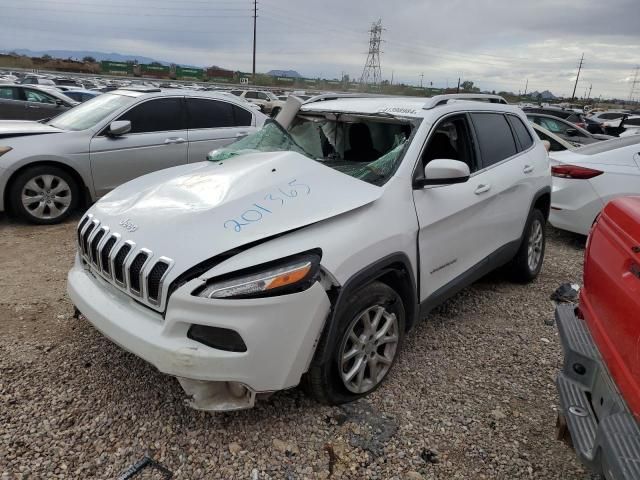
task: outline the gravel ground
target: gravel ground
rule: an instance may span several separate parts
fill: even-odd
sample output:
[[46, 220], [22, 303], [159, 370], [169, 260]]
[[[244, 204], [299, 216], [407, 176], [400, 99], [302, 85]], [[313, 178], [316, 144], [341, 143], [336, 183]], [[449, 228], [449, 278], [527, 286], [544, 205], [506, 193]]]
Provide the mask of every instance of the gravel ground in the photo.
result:
[[[556, 327], [544, 324], [554, 311], [549, 295], [562, 281], [580, 282], [583, 253], [581, 239], [550, 228], [547, 256], [541, 277], [529, 286], [510, 284], [502, 273], [492, 274], [460, 294], [415, 328], [407, 338], [402, 355], [383, 387], [365, 400], [342, 407], [319, 406], [297, 389], [278, 393], [249, 411], [212, 415], [185, 407], [179, 383], [101, 337], [85, 320], [72, 318], [73, 308], [65, 294], [65, 279], [74, 251], [73, 233], [76, 219], [64, 225], [45, 227], [24, 226], [0, 219], [0, 478], [114, 478], [147, 454], [173, 472], [174, 478], [267, 479], [339, 478], [398, 479], [589, 479], [569, 448], [554, 438], [557, 401], [554, 380], [562, 359]], [[163, 478], [148, 471], [138, 478]]]

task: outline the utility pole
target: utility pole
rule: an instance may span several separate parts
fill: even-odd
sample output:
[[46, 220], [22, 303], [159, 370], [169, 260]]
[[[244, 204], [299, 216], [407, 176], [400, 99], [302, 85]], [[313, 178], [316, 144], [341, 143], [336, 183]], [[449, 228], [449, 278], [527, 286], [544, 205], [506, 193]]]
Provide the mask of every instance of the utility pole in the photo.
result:
[[459, 76], [458, 80], [456, 93], [459, 93], [460, 89], [460, 78]]
[[633, 102], [633, 96], [635, 92], [637, 83], [640, 83], [640, 80], [638, 80], [638, 76], [640, 68], [640, 67], [636, 67], [633, 80], [632, 83], [629, 96], [629, 102]]
[[421, 77], [420, 84], [420, 88], [423, 88], [423, 83], [424, 73], [421, 73], [420, 76]]
[[392, 73], [390, 85], [393, 85], [394, 77], [394, 70], [392, 70]]
[[590, 98], [591, 93], [592, 89], [592, 84], [590, 84], [589, 91], [587, 96], [587, 100], [591, 99]]
[[378, 21], [373, 23], [369, 31], [370, 35], [368, 56], [364, 66], [360, 81], [361, 85], [366, 85], [370, 84], [377, 85], [381, 83], [380, 46], [382, 42], [381, 36], [383, 30], [381, 18]]
[[574, 86], [573, 92], [571, 100], [573, 101], [575, 97], [575, 94], [579, 78], [581, 69], [583, 64], [584, 57], [584, 53], [583, 53], [581, 58], [577, 75], [576, 80]]
[[257, 20], [257, 0], [254, 0], [253, 24], [253, 51], [252, 74], [252, 83], [256, 84], [255, 83], [256, 69], [256, 42]]
[[526, 79], [526, 83], [523, 96], [526, 96], [528, 88], [528, 79]]

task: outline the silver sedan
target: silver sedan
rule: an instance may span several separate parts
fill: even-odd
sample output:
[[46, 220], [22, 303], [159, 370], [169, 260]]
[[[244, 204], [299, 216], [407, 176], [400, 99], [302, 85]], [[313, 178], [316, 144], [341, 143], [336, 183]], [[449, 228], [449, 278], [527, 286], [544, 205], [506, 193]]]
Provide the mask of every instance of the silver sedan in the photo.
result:
[[123, 89], [101, 95], [59, 115], [46, 123], [23, 121], [0, 121], [0, 212], [7, 210], [33, 223], [48, 224], [61, 222], [76, 208], [98, 199], [119, 185], [139, 176], [158, 170], [183, 164], [204, 161], [208, 152], [236, 141], [262, 125], [267, 117], [230, 96], [208, 92], [150, 89]]

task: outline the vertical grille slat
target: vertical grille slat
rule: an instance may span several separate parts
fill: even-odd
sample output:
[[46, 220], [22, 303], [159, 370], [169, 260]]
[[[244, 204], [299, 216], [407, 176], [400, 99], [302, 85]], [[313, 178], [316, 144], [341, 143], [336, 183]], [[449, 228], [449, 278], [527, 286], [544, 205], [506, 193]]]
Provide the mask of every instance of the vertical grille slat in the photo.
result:
[[98, 250], [98, 246], [100, 242], [106, 233], [105, 229], [102, 229], [97, 232], [95, 236], [91, 242], [91, 253], [90, 257], [93, 264], [99, 266]]
[[90, 235], [97, 225], [97, 224], [92, 222], [92, 223], [87, 226], [86, 230], [83, 235], [82, 249], [84, 254], [88, 256], [89, 254], [89, 244], [88, 240]]
[[141, 252], [136, 255], [131, 264], [129, 268], [129, 285], [131, 289], [134, 293], [141, 293], [141, 286], [140, 275], [142, 268], [149, 257], [149, 254], [145, 252]]
[[94, 273], [100, 274], [101, 280], [106, 281], [119, 290], [151, 308], [161, 310], [165, 302], [162, 295], [164, 280], [174, 263], [172, 259], [165, 257], [156, 257], [152, 251], [146, 248], [139, 248], [135, 242], [122, 237], [122, 233], [113, 231], [89, 213], [80, 220], [76, 231], [79, 253], [84, 267]]
[[150, 301], [155, 303], [159, 303], [159, 299], [160, 287], [161, 281], [167, 271], [169, 267], [168, 263], [164, 261], [158, 261], [153, 267], [150, 272], [147, 279], [147, 294]]
[[123, 284], [125, 279], [124, 268], [124, 262], [131, 249], [132, 248], [130, 244], [124, 244], [120, 249], [117, 254], [114, 260], [114, 276], [115, 280]]
[[88, 215], [86, 218], [82, 219], [77, 229], [77, 235], [78, 245], [82, 252], [82, 244], [83, 246], [82, 237], [82, 231], [84, 227], [89, 219]]
[[102, 271], [110, 276], [111, 274], [110, 258], [110, 254], [118, 238], [112, 235], [107, 241], [104, 246], [100, 254], [100, 258]]

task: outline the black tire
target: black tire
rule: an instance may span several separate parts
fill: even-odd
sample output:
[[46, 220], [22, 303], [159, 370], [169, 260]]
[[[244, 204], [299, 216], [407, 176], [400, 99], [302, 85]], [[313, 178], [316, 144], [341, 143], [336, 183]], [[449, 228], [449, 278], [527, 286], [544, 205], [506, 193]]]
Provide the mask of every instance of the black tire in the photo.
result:
[[[14, 179], [9, 187], [9, 205], [12, 212], [28, 222], [43, 225], [60, 223], [69, 217], [74, 210], [78, 207], [80, 199], [80, 189], [74, 178], [64, 170], [56, 166], [42, 165], [29, 168], [22, 172]], [[39, 194], [32, 190], [27, 190], [28, 194], [35, 193], [33, 204], [25, 206], [22, 200], [22, 193], [30, 182], [34, 182], [45, 191], [52, 192], [58, 187], [64, 187], [62, 181], [66, 183], [67, 188], [50, 197], [46, 193], [42, 213], [38, 209], [41, 202], [35, 200]], [[46, 190], [46, 184], [42, 183], [43, 177], [51, 180], [50, 189]]]
[[[326, 333], [316, 351], [321, 353], [325, 347], [329, 349], [326, 362], [320, 363], [315, 358], [303, 381], [306, 391], [318, 401], [327, 404], [339, 404], [353, 401], [369, 394], [377, 389], [381, 385], [393, 366], [400, 353], [404, 337], [406, 317], [403, 303], [397, 292], [382, 282], [374, 282], [354, 292], [347, 298], [342, 307], [337, 313], [335, 320], [339, 325], [331, 339]], [[385, 371], [380, 372], [381, 377], [374, 386], [372, 383], [368, 389], [360, 394], [348, 389], [341, 376], [342, 361], [340, 357], [349, 335], [350, 328], [366, 310], [383, 306], [384, 312], [395, 315], [398, 324], [393, 326], [398, 338], [393, 354], [393, 358]], [[365, 353], [363, 346], [362, 355], [378, 355], [381, 349], [388, 348], [379, 345], [373, 353]], [[371, 375], [370, 367], [366, 365], [363, 369]], [[387, 317], [382, 317], [379, 321], [386, 321]]]
[[[526, 223], [521, 245], [511, 264], [511, 274], [514, 281], [521, 283], [526, 283], [530, 282], [536, 278], [541, 270], [544, 258], [546, 243], [545, 218], [542, 212], [535, 208], [531, 213]], [[533, 267], [530, 262], [529, 247], [539, 250], [539, 255], [537, 263]], [[539, 244], [533, 245], [535, 233], [539, 231], [541, 236]]]

